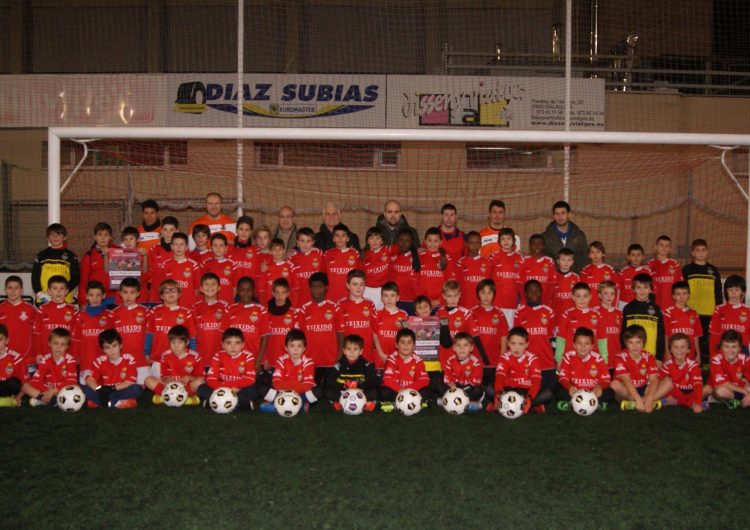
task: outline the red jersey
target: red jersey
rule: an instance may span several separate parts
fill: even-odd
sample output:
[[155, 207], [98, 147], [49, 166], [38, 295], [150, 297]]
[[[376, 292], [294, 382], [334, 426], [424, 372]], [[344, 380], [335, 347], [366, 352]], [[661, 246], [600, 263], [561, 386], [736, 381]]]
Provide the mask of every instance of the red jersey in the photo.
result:
[[737, 359], [732, 363], [728, 362], [723, 354], [719, 353], [711, 357], [710, 374], [710, 383], [714, 388], [727, 383], [737, 386], [743, 387], [747, 386], [750, 378], [750, 358], [743, 353], [739, 353]]
[[326, 251], [324, 255], [325, 272], [327, 273], [329, 281], [328, 298], [336, 302], [346, 297], [348, 293], [346, 282], [347, 274], [354, 269], [361, 269], [362, 267], [358, 251], [352, 246], [342, 250], [337, 248], [333, 248]]
[[559, 383], [567, 390], [573, 387], [589, 391], [598, 386], [603, 390], [609, 387], [611, 382], [611, 378], [607, 364], [599, 353], [593, 351], [583, 359], [573, 350], [565, 353], [562, 358], [558, 376]]
[[[408, 315], [405, 311], [398, 309], [391, 313], [386, 307], [376, 312], [375, 317], [374, 327], [381, 349], [386, 355], [390, 355], [396, 348], [396, 342], [395, 338], [398, 331], [403, 328], [402, 324], [408, 320]], [[385, 366], [385, 362], [381, 359], [379, 355], [375, 354], [372, 359], [366, 359], [373, 363], [378, 370]]]
[[364, 345], [362, 354], [367, 361], [375, 363], [378, 356], [374, 347], [373, 341], [373, 337], [376, 327], [376, 312], [374, 304], [371, 300], [365, 299], [358, 302], [347, 297], [339, 303], [341, 318], [341, 325], [344, 335], [354, 334], [360, 336], [364, 341]]
[[196, 332], [194, 318], [191, 310], [180, 306], [168, 307], [162, 304], [154, 307], [148, 315], [146, 328], [147, 334], [152, 334], [152, 344], [150, 352], [151, 360], [155, 362], [161, 361], [161, 353], [169, 349], [168, 333], [171, 328], [178, 325], [185, 326], [189, 331], [190, 338], [196, 337]]
[[297, 284], [298, 290], [291, 295], [291, 300], [294, 307], [298, 308], [311, 300], [309, 285], [309, 279], [312, 274], [324, 271], [324, 264], [323, 253], [320, 249], [313, 247], [309, 252], [305, 253], [296, 250], [289, 258], [295, 267], [293, 273], [297, 280]]
[[532, 256], [527, 256], [522, 259], [520, 270], [520, 283], [523, 284], [530, 280], [536, 280], [540, 282], [542, 290], [542, 302], [550, 306], [556, 291], [557, 273], [553, 259], [547, 256], [543, 256], [536, 258]]
[[672, 396], [677, 398], [678, 402], [687, 401], [687, 405], [699, 404], [702, 400], [702, 392], [703, 384], [700, 366], [695, 361], [688, 359], [680, 366], [672, 358], [664, 362], [660, 370], [660, 378], [663, 379], [669, 377], [673, 384], [674, 388], [672, 392]]
[[189, 257], [195, 261], [200, 265], [204, 267], [206, 262], [210, 259], [215, 258], [210, 248], [202, 249], [197, 249], [197, 248], [189, 252]]
[[307, 353], [317, 367], [333, 366], [337, 361], [339, 357], [338, 333], [343, 333], [341, 310], [337, 304], [329, 300], [325, 300], [319, 303], [312, 301], [305, 304], [299, 311], [297, 325], [305, 334], [307, 341]]
[[609, 368], [614, 368], [616, 355], [621, 349], [620, 337], [622, 326], [622, 311], [614, 307], [608, 309], [600, 306], [596, 308], [600, 315], [598, 335], [598, 339], [606, 339], [607, 343], [607, 360]]
[[254, 303], [250, 304], [235, 303], [229, 307], [228, 314], [225, 318], [225, 329], [232, 327], [240, 329], [243, 332], [245, 349], [249, 350], [255, 357], [260, 353], [260, 347], [261, 337], [269, 333], [269, 327], [268, 312], [263, 306]]
[[377, 251], [367, 250], [364, 257], [363, 265], [366, 276], [366, 286], [374, 288], [381, 288], [388, 280], [390, 272], [390, 253], [388, 247], [384, 246]]
[[35, 362], [35, 353], [33, 345], [33, 331], [34, 323], [37, 317], [37, 310], [33, 305], [21, 299], [17, 304], [12, 304], [6, 300], [0, 303], [0, 323], [6, 326], [8, 330], [8, 347], [12, 350], [20, 353], [25, 359], [27, 364]]
[[[86, 300], [86, 288], [89, 281], [97, 281], [101, 282], [105, 289], [105, 297], [115, 298], [117, 292], [109, 288], [110, 282], [109, 274], [105, 267], [105, 256], [103, 252], [97, 249], [96, 245], [93, 245], [83, 256], [80, 263], [80, 276], [78, 296], [79, 304]], [[110, 243], [109, 248], [119, 248], [115, 245]]]
[[[459, 332], [466, 332], [472, 337], [478, 336], [478, 331], [472, 313], [467, 309], [460, 306], [456, 307], [449, 311], [445, 306], [440, 306], [435, 313], [435, 316], [442, 320], [447, 318], [451, 342]], [[446, 348], [441, 345], [438, 349], [438, 357], [443, 370], [448, 358], [454, 356], [453, 348]]]
[[710, 356], [719, 351], [720, 338], [724, 331], [730, 330], [736, 330], [742, 335], [742, 345], [747, 346], [750, 339], [750, 307], [744, 304], [733, 305], [726, 303], [716, 307], [709, 326], [709, 344]]
[[283, 278], [287, 280], [290, 286], [290, 296], [293, 291], [297, 290], [298, 286], [296, 278], [293, 271], [295, 267], [291, 261], [287, 260], [279, 262], [271, 261], [268, 266], [265, 272], [259, 274], [257, 285], [259, 303], [265, 306], [272, 297], [272, 287], [273, 283], [276, 279]]
[[666, 336], [668, 340], [673, 334], [682, 333], [689, 337], [689, 354], [690, 358], [695, 358], [696, 354], [694, 346], [694, 339], [703, 336], [702, 326], [697, 312], [688, 306], [684, 308], [680, 308], [676, 306], [672, 306], [663, 311], [663, 317]]
[[684, 281], [681, 268], [676, 260], [669, 258], [663, 261], [655, 258], [648, 262], [648, 266], [653, 272], [652, 278], [655, 297], [655, 303], [661, 308], [670, 306], [673, 302], [671, 289], [673, 284], [680, 281]]
[[91, 315], [86, 310], [79, 312], [71, 335], [72, 339], [71, 351], [73, 355], [77, 360], [81, 371], [90, 369], [95, 359], [99, 357], [103, 354], [98, 341], [99, 334], [103, 331], [114, 327], [114, 321], [110, 312], [105, 310], [96, 315]]
[[420, 262], [419, 281], [419, 294], [425, 295], [431, 300], [438, 300], [442, 299], [442, 288], [445, 281], [455, 278], [455, 268], [452, 259], [446, 255], [446, 267], [442, 270], [439, 269], [439, 263], [441, 259], [441, 255], [439, 251], [431, 252], [421, 247], [418, 252]]
[[[227, 258], [220, 258], [211, 257], [205, 261], [203, 268], [201, 270], [201, 277], [206, 273], [212, 273], [218, 275], [220, 287], [218, 294], [218, 299], [228, 304], [234, 303], [235, 291], [240, 272], [235, 262]], [[198, 287], [200, 290], [200, 282]]]
[[622, 302], [629, 303], [635, 299], [635, 294], [633, 290], [633, 279], [636, 274], [648, 274], [653, 280], [653, 272], [647, 264], [644, 264], [634, 268], [632, 265], [628, 265], [620, 270], [619, 273], [621, 281], [621, 289], [619, 297]]
[[129, 382], [135, 384], [137, 381], [137, 369], [135, 361], [131, 355], [124, 353], [117, 361], [111, 362], [106, 355], [100, 356], [93, 361], [91, 368], [91, 376], [98, 385], [107, 386], [112, 386], [120, 383]]
[[145, 343], [145, 338], [149, 311], [146, 307], [136, 304], [130, 307], [122, 305], [115, 308], [111, 312], [114, 328], [119, 332], [122, 337], [122, 351], [126, 352], [133, 356], [137, 367], [147, 366], [144, 355]]
[[491, 271], [491, 264], [488, 258], [479, 255], [475, 256], [465, 256], [459, 259], [456, 265], [456, 277], [461, 286], [461, 293], [460, 304], [465, 307], [473, 307], [480, 304], [476, 291], [477, 286], [481, 281], [490, 277]]
[[297, 326], [298, 310], [290, 307], [286, 311], [280, 314], [275, 314], [269, 310], [268, 313], [268, 337], [263, 361], [268, 366], [273, 367], [277, 359], [285, 354], [285, 340], [287, 333]]
[[405, 359], [395, 351], [388, 358], [385, 364], [385, 369], [383, 377], [383, 386], [398, 392], [405, 389], [410, 389], [419, 390], [429, 385], [429, 377], [425, 369], [424, 363], [420, 357], [416, 354], [412, 354], [408, 359]]
[[36, 314], [36, 318], [33, 327], [33, 332], [35, 339], [35, 350], [36, 355], [42, 355], [48, 351], [48, 341], [51, 330], [58, 327], [63, 328], [72, 332], [78, 314], [78, 310], [72, 305], [64, 302], [59, 304], [52, 302], [48, 302], [41, 306]]
[[525, 328], [529, 334], [528, 350], [534, 352], [537, 357], [540, 369], [543, 370], [552, 369], [556, 367], [553, 349], [550, 343], [550, 338], [554, 336], [554, 330], [556, 317], [552, 309], [544, 305], [540, 305], [533, 307], [525, 305], [521, 305], [516, 312], [513, 325]]
[[37, 369], [30, 381], [30, 385], [42, 393], [50, 389], [60, 390], [67, 385], [77, 385], [77, 364], [75, 358], [67, 352], [61, 356], [59, 360], [55, 360], [52, 354], [48, 354], [44, 356], [41, 362], [37, 364]]
[[494, 304], [502, 309], [515, 309], [518, 305], [522, 288], [520, 272], [523, 259], [521, 255], [515, 251], [511, 252], [506, 252], [502, 250], [498, 250], [490, 256], [491, 266], [491, 279], [493, 279], [496, 285], [496, 291]]
[[259, 272], [259, 260], [258, 255], [260, 251], [258, 247], [254, 245], [247, 245], [243, 246], [230, 246], [228, 250], [227, 256], [234, 261], [238, 272], [237, 279], [244, 277], [250, 277], [255, 281]]
[[196, 331], [196, 348], [202, 360], [202, 367], [209, 365], [213, 355], [223, 349], [221, 340], [223, 331], [229, 326], [225, 325], [230, 305], [220, 299], [213, 302], [202, 301], [197, 303], [194, 308], [193, 313]]
[[582, 327], [589, 329], [594, 333], [594, 340], [593, 344], [596, 345], [598, 339], [604, 338], [600, 333], [601, 316], [598, 311], [590, 308], [581, 309], [574, 307], [567, 310], [559, 316], [557, 337], [565, 340], [565, 351], [569, 350], [573, 348], [574, 334], [577, 328]]
[[557, 315], [561, 314], [566, 310], [575, 306], [572, 297], [572, 290], [575, 284], [581, 282], [579, 275], [572, 271], [565, 273], [557, 271], [551, 304], [550, 305]]
[[449, 385], [454, 384], [459, 387], [473, 386], [477, 386], [481, 385], [483, 373], [483, 365], [480, 359], [476, 356], [472, 354], [463, 361], [460, 361], [455, 355], [447, 359], [446, 363], [443, 370], [444, 383]]
[[[581, 281], [589, 285], [591, 292], [591, 299], [590, 303], [591, 307], [595, 307], [601, 304], [598, 292], [599, 284], [605, 281], [611, 281], [615, 283], [619, 292], [621, 292], [621, 281], [619, 275], [611, 265], [604, 263], [597, 265], [590, 263], [583, 268], [580, 274]], [[617, 297], [614, 302], [617, 303]]]
[[250, 386], [255, 383], [256, 375], [256, 368], [255, 355], [250, 351], [244, 349], [234, 356], [222, 350], [213, 355], [208, 373], [206, 377], [206, 382], [213, 390], [221, 387], [238, 388], [242, 388]]
[[148, 297], [148, 301], [153, 302], [160, 302], [158, 287], [158, 281], [157, 274], [164, 262], [173, 257], [172, 251], [165, 249], [163, 245], [160, 243], [151, 247], [147, 255], [148, 270], [147, 274], [142, 279], [141, 291], [146, 293], [147, 287], [147, 283], [150, 284], [150, 292]]
[[161, 265], [158, 270], [154, 270], [151, 289], [152, 290], [151, 299], [159, 299], [159, 285], [165, 280], [170, 279], [177, 282], [181, 290], [179, 298], [179, 304], [184, 307], [192, 308], [199, 298], [197, 293], [200, 289], [200, 281], [204, 270], [194, 260], [187, 258], [180, 260], [173, 258], [168, 258]]
[[298, 363], [294, 363], [287, 353], [278, 358], [274, 366], [274, 370], [272, 382], [273, 388], [280, 391], [294, 391], [300, 394], [307, 392], [315, 386], [315, 363], [307, 356], [303, 355]]
[[201, 357], [197, 352], [191, 350], [185, 351], [181, 357], [171, 351], [167, 350], [161, 354], [161, 379], [164, 381], [171, 378], [178, 379], [187, 376], [202, 377], [204, 373]]
[[642, 352], [638, 359], [635, 359], [628, 353], [624, 351], [616, 356], [615, 367], [615, 377], [619, 378], [622, 376], [629, 376], [633, 384], [637, 389], [648, 384], [651, 376], [658, 375], [658, 368], [654, 356], [646, 352]]
[[6, 347], [5, 351], [0, 354], [0, 381], [4, 381], [15, 377], [22, 383], [26, 383], [28, 376], [26, 363], [24, 357], [20, 354]]
[[486, 308], [480, 306], [476, 306], [471, 309], [472, 316], [476, 326], [477, 333], [481, 340], [489, 361], [487, 366], [496, 367], [502, 353], [501, 348], [501, 339], [508, 336], [509, 329], [506, 317], [500, 308], [493, 306]]
[[533, 399], [539, 391], [541, 386], [541, 370], [539, 361], [535, 355], [527, 351], [523, 353], [520, 357], [516, 357], [509, 351], [501, 355], [496, 369], [495, 380], [495, 392], [500, 393], [505, 387], [515, 388], [528, 389], [528, 396]]
[[411, 302], [416, 298], [419, 285], [419, 278], [418, 273], [414, 271], [413, 266], [414, 257], [412, 251], [404, 253], [396, 252], [391, 255], [390, 272], [390, 280], [396, 283], [399, 288], [399, 300]]
[[465, 234], [456, 227], [453, 232], [449, 234], [445, 232], [440, 227], [441, 237], [440, 247], [444, 249], [447, 255], [454, 263], [466, 255]]

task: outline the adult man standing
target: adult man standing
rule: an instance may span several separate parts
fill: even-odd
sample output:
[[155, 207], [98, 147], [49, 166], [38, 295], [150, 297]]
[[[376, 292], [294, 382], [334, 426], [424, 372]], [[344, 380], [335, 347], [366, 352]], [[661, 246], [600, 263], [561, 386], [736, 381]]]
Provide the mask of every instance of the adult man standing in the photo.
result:
[[569, 204], [565, 201], [557, 201], [552, 207], [553, 220], [546, 228], [543, 234], [545, 241], [545, 254], [556, 260], [559, 251], [563, 248], [569, 248], [575, 253], [573, 269], [578, 274], [588, 262], [588, 243], [586, 235], [576, 224], [569, 220], [569, 216], [571, 208]]
[[457, 216], [457, 209], [453, 204], [447, 203], [441, 207], [441, 222], [440, 226], [441, 238], [441, 246], [449, 257], [456, 263], [459, 259], [465, 255], [465, 234], [456, 226]]
[[236, 231], [236, 224], [234, 219], [222, 213], [223, 204], [222, 206], [223, 199], [220, 193], [212, 192], [206, 195], [206, 214], [196, 220], [190, 225], [188, 235], [192, 234], [193, 227], [198, 224], [203, 224], [208, 225], [212, 236], [214, 233], [221, 233], [227, 237], [228, 242], [232, 243], [234, 239]]
[[[506, 208], [505, 203], [501, 200], [495, 199], [490, 202], [488, 219], [490, 224], [480, 231], [482, 246], [480, 250], [480, 255], [484, 257], [489, 257], [496, 251], [500, 249], [499, 240], [499, 231], [506, 226], [504, 221]], [[521, 248], [520, 236], [516, 233], [515, 240], [515, 251], [520, 252]]]
[[273, 234], [272, 239], [280, 239], [284, 241], [287, 255], [293, 254], [296, 245], [297, 229], [295, 222], [295, 211], [289, 206], [283, 206], [278, 212], [278, 223]]
[[[341, 223], [340, 217], [340, 211], [334, 203], [327, 203], [323, 210], [323, 221], [315, 238], [315, 246], [324, 252], [329, 249], [334, 247], [333, 238], [333, 229], [336, 225]], [[349, 246], [354, 248], [359, 251], [361, 250], [359, 238], [355, 233], [349, 230]]]
[[161, 222], [159, 215], [159, 207], [157, 202], [151, 198], [143, 202], [141, 206], [142, 214], [142, 223], [137, 226], [139, 234], [138, 248], [144, 255], [152, 247], [159, 243]]
[[384, 245], [390, 246], [396, 243], [396, 237], [400, 230], [406, 228], [412, 232], [412, 240], [418, 246], [420, 239], [416, 230], [410, 225], [401, 211], [401, 206], [399, 202], [395, 200], [388, 200], [385, 204], [383, 214], [379, 215], [375, 224], [382, 229], [384, 236]]

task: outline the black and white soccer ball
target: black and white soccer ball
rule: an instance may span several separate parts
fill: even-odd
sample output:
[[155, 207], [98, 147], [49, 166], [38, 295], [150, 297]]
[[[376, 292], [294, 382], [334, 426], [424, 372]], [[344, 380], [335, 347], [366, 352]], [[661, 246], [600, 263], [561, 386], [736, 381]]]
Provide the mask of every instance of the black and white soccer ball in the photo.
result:
[[347, 415], [359, 415], [362, 413], [367, 402], [367, 398], [362, 390], [357, 388], [353, 388], [349, 389], [344, 389], [341, 393], [339, 400], [342, 412]]
[[469, 397], [463, 389], [459, 388], [455, 388], [447, 390], [442, 398], [442, 404], [445, 411], [453, 415], [460, 415], [465, 412], [469, 403]]
[[297, 392], [291, 391], [283, 391], [278, 393], [278, 394], [274, 400], [274, 406], [276, 411], [280, 416], [289, 418], [297, 415], [300, 411], [303, 405], [303, 401], [301, 397]]
[[209, 399], [209, 407], [215, 412], [221, 414], [227, 414], [232, 412], [236, 408], [238, 401], [236, 394], [229, 387], [221, 387], [214, 390]]
[[180, 382], [175, 381], [166, 385], [161, 395], [164, 404], [169, 407], [180, 407], [184, 405], [188, 397], [188, 393], [184, 385]]
[[56, 396], [57, 405], [60, 410], [67, 412], [77, 412], [82, 408], [86, 400], [85, 395], [81, 388], [77, 385], [68, 385], [61, 389]]
[[525, 397], [514, 391], [503, 392], [501, 396], [498, 412], [506, 418], [509, 419], [517, 419], [523, 415], [523, 406]]
[[582, 416], [589, 416], [596, 412], [598, 405], [598, 399], [595, 394], [587, 390], [578, 390], [573, 395], [571, 399], [571, 405], [575, 413]]
[[395, 408], [405, 416], [411, 416], [420, 412], [422, 405], [422, 398], [418, 391], [411, 389], [404, 389], [399, 392], [396, 398], [395, 404]]

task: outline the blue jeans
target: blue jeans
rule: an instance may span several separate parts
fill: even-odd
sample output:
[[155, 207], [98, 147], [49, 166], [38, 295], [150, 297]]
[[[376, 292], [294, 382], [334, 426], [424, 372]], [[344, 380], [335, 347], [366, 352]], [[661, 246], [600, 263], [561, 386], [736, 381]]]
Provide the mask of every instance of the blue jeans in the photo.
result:
[[118, 401], [125, 399], [138, 399], [142, 393], [143, 389], [140, 385], [134, 384], [122, 390], [111, 392], [109, 399], [109, 403], [103, 405], [101, 404], [98, 392], [87, 385], [82, 387], [87, 400], [91, 401], [99, 406], [110, 406], [114, 407]]

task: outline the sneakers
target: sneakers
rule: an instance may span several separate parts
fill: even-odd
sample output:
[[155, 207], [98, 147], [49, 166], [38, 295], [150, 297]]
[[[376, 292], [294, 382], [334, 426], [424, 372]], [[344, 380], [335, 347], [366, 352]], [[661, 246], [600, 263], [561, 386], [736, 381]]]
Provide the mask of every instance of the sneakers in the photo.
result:
[[380, 407], [382, 412], [387, 413], [389, 413], [393, 411], [395, 407], [393, 403], [391, 402], [382, 402]]
[[486, 411], [490, 413], [494, 413], [497, 412], [498, 408], [497, 404], [493, 401], [492, 401], [488, 403], [486, 407]]
[[91, 400], [87, 400], [86, 403], [87, 407], [91, 409], [96, 409], [100, 408], [98, 404]]
[[528, 398], [527, 397], [524, 401], [522, 409], [524, 415], [528, 414], [531, 408], [532, 404], [532, 400]]
[[192, 395], [187, 398], [185, 402], [185, 405], [190, 406], [196, 406], [200, 405], [200, 398], [196, 395]]
[[467, 411], [470, 412], [474, 412], [478, 411], [482, 409], [482, 406], [480, 402], [476, 401], [471, 401], [467, 406]]
[[661, 410], [663, 406], [664, 405], [663, 400], [658, 400], [654, 402], [653, 409], [651, 410]]
[[570, 401], [558, 401], [557, 404], [557, 408], [559, 411], [566, 412], [570, 411], [571, 407], [571, 405]]
[[734, 410], [740, 408], [741, 404], [741, 401], [737, 399], [726, 400], [726, 405], [730, 410]]
[[701, 407], [703, 411], [706, 411], [710, 409], [711, 405], [708, 400], [701, 402]]
[[6, 407], [10, 408], [19, 406], [14, 396], [9, 396], [7, 397], [0, 397], [0, 407]]
[[33, 397], [29, 399], [29, 405], [32, 407], [36, 407], [43, 406], [46, 404], [41, 400]]
[[608, 403], [606, 402], [599, 402], [598, 409], [603, 412], [607, 410], [608, 406]]
[[635, 401], [631, 400], [624, 400], [620, 402], [620, 409], [621, 411], [634, 410], [636, 406], [636, 405]]
[[162, 396], [158, 394], [154, 394], [152, 397], [152, 403], [155, 405], [163, 405], [163, 400]]
[[371, 412], [375, 410], [376, 408], [376, 402], [374, 401], [368, 401], [365, 405], [363, 410], [367, 412]]
[[539, 404], [541, 405], [538, 405], [533, 408], [533, 412], [537, 414], [545, 414], [546, 412], [546, 408], [544, 404]]
[[259, 408], [261, 412], [268, 413], [276, 413], [275, 407], [273, 403], [272, 402], [264, 401], [260, 406]]
[[332, 403], [332, 406], [335, 411], [341, 411], [342, 409], [341, 404], [337, 401], [336, 401]]
[[114, 408], [121, 409], [127, 409], [136, 408], [137, 406], [137, 401], [134, 399], [121, 399], [115, 403]]

